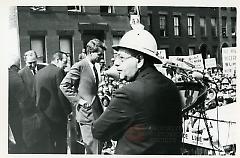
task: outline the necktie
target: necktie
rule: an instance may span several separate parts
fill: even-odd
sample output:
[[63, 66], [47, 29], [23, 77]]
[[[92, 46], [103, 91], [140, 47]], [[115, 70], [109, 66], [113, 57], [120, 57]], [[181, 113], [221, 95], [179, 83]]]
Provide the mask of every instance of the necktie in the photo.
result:
[[36, 74], [36, 70], [34, 69], [32, 70], [34, 75]]
[[93, 68], [95, 75], [96, 80], [96, 84], [98, 87], [99, 80], [97, 70], [94, 64], [93, 63]]

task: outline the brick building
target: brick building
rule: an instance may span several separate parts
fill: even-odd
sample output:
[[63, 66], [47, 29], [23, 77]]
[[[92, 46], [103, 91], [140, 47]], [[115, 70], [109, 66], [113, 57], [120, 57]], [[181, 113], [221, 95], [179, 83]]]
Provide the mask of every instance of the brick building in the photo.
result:
[[110, 65], [113, 54], [112, 44], [117, 44], [120, 39], [125, 32], [131, 29], [129, 22], [129, 17], [128, 15], [129, 7], [99, 6], [43, 6], [18, 6], [18, 13], [19, 34], [20, 42], [21, 66], [24, 66], [23, 56], [24, 52], [30, 49], [34, 49], [38, 54], [39, 58], [39, 62], [48, 63], [50, 62], [50, 58], [52, 53], [57, 50], [61, 50], [70, 53], [72, 64], [78, 60], [78, 55], [83, 51], [84, 47], [89, 40], [94, 37], [101, 39], [104, 42], [108, 49], [105, 53], [105, 60], [108, 66]]
[[236, 47], [236, 8], [234, 7], [221, 7], [219, 10], [219, 25], [220, 31], [219, 35], [220, 43], [220, 49], [226, 47]]
[[[117, 44], [124, 33], [131, 29], [129, 22], [129, 14], [134, 7], [130, 6], [46, 6], [42, 7], [22, 6], [18, 7], [20, 46], [21, 57], [26, 50], [32, 49], [36, 50], [40, 57], [40, 62], [49, 63], [51, 54], [55, 51], [60, 49], [70, 54], [72, 63], [78, 61], [78, 54], [82, 52], [87, 41], [92, 38], [96, 37], [104, 41], [108, 49], [105, 53], [105, 60], [107, 65], [110, 66], [113, 53], [112, 44]], [[217, 59], [217, 63], [221, 64], [221, 47], [236, 46], [236, 8], [202, 7], [178, 7], [156, 6], [142, 6], [138, 7], [141, 18], [141, 22], [145, 27], [145, 29], [150, 31], [156, 39], [158, 44], [158, 49], [165, 49], [167, 56], [174, 55], [189, 55], [201, 53], [204, 58], [213, 57]], [[21, 60], [22, 67], [25, 61]]]

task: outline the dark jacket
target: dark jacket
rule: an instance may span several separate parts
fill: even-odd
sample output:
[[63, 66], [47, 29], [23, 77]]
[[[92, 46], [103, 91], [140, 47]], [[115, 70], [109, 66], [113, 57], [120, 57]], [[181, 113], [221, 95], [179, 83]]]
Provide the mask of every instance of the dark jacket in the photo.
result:
[[22, 117], [21, 107], [23, 103], [23, 100], [24, 86], [23, 82], [17, 71], [18, 71], [17, 67], [15, 66], [13, 66], [9, 68], [8, 73], [9, 80], [8, 85], [9, 83], [8, 100], [8, 104], [9, 102], [8, 109], [8, 121], [14, 136], [16, 143], [16, 144], [14, 147], [14, 148], [9, 147], [9, 153], [19, 153], [23, 152], [24, 142], [23, 143], [22, 130], [22, 121], [23, 115]]
[[66, 122], [67, 118], [67, 115], [71, 112], [71, 108], [70, 104], [59, 88], [59, 86], [61, 82], [64, 77], [64, 71], [56, 66], [52, 64], [49, 64], [49, 65], [42, 69], [38, 71], [38, 72], [35, 77], [36, 77], [35, 83], [36, 89], [36, 103], [38, 108], [51, 122], [58, 123], [68, 123]]
[[118, 141], [115, 153], [120, 154], [180, 154], [181, 135], [182, 131], [181, 116], [181, 101], [179, 92], [173, 82], [159, 72], [153, 67], [148, 67], [139, 73], [135, 81], [130, 83], [115, 91], [115, 92], [109, 106], [99, 118], [93, 123], [93, 135], [96, 139], [105, 140], [113, 139]]
[[[24, 83], [25, 87], [26, 88], [28, 92], [31, 97], [35, 98], [35, 91], [34, 87], [35, 89], [34, 83], [35, 77], [32, 72], [28, 66], [26, 66], [23, 68], [18, 72], [22, 79]], [[38, 71], [44, 67], [41, 65], [37, 65], [37, 69]]]

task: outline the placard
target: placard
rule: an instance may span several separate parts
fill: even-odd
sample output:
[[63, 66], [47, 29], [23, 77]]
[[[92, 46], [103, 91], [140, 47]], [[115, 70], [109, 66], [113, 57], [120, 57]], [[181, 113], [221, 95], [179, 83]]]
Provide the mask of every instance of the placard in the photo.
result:
[[194, 65], [196, 70], [200, 70], [200, 71], [204, 70], [204, 66], [203, 61], [202, 54], [193, 54], [195, 55], [190, 55], [189, 58], [189, 62], [193, 64]]
[[205, 59], [205, 67], [206, 69], [216, 67], [217, 66], [216, 63], [216, 59], [214, 58], [207, 58], [209, 59]]
[[236, 47], [229, 47], [227, 48], [222, 48], [222, 56], [223, 70], [223, 74], [227, 75], [228, 76], [234, 76], [234, 75], [236, 72]]

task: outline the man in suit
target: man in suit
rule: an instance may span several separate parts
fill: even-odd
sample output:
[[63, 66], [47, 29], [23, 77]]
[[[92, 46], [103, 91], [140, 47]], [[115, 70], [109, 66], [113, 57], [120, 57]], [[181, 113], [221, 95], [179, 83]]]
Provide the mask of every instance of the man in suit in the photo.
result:
[[9, 132], [12, 131], [12, 138], [9, 139], [8, 144], [8, 150], [9, 154], [18, 153], [16, 154], [24, 153], [25, 151], [25, 144], [23, 140], [22, 133], [22, 119], [23, 117], [21, 111], [21, 106], [23, 99], [24, 95], [23, 95], [25, 88], [24, 90], [24, 85], [22, 80], [18, 73], [19, 67], [18, 67], [20, 59], [20, 58], [14, 55], [13, 57], [12, 55], [9, 63], [8, 74], [8, 81], [9, 86], [8, 95], [8, 104], [9, 102], [8, 109], [8, 114]]
[[35, 97], [34, 94], [34, 77], [38, 70], [39, 70], [43, 67], [38, 66], [37, 63], [37, 55], [35, 51], [34, 50], [30, 50], [26, 52], [25, 51], [24, 58], [25, 64], [26, 64], [24, 68], [19, 71], [19, 74], [23, 80], [24, 84], [27, 89], [28, 93], [33, 97]]
[[64, 69], [67, 64], [67, 55], [59, 50], [58, 52], [54, 53], [52, 57], [51, 64], [40, 70], [38, 72], [36, 75], [36, 103], [38, 108], [45, 118], [47, 123], [50, 128], [49, 139], [50, 137], [50, 153], [66, 153], [67, 149], [66, 145], [67, 141], [66, 139], [67, 135], [67, 117], [71, 110], [71, 106], [67, 99], [63, 94], [59, 88], [61, 82], [64, 77]]
[[94, 139], [92, 135], [91, 126], [92, 122], [100, 116], [103, 111], [103, 109], [101, 105], [100, 100], [97, 94], [98, 92], [99, 74], [96, 69], [95, 66], [101, 59], [106, 48], [100, 40], [96, 39], [92, 39], [87, 43], [86, 50], [87, 56], [83, 59], [73, 65], [61, 83], [60, 88], [64, 94], [68, 99], [76, 110], [76, 119], [80, 126], [80, 130], [87, 154], [96, 154], [100, 153], [101, 149], [98, 140]]
[[179, 92], [174, 83], [155, 68], [154, 63], [162, 63], [156, 55], [157, 49], [157, 45], [155, 39], [148, 31], [137, 29], [128, 32], [121, 38], [119, 45], [113, 46], [118, 52], [115, 65], [118, 65], [117, 69], [120, 75], [120, 79], [128, 81], [129, 83], [114, 92], [113, 97], [108, 107], [103, 113], [93, 124], [92, 130], [94, 138], [104, 141], [112, 139], [117, 141], [117, 144], [115, 152], [117, 154], [162, 154], [180, 154], [180, 150], [182, 126], [181, 121], [181, 101]]

